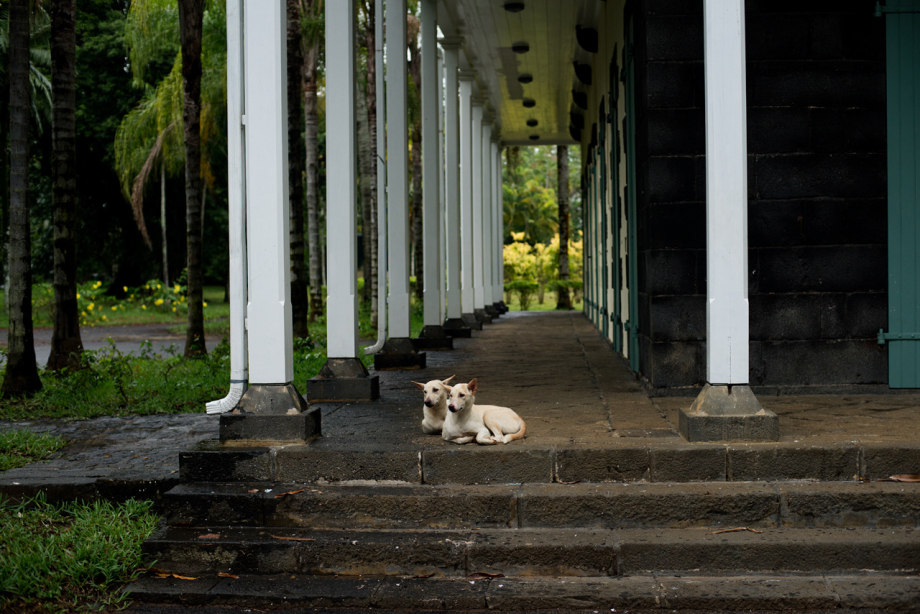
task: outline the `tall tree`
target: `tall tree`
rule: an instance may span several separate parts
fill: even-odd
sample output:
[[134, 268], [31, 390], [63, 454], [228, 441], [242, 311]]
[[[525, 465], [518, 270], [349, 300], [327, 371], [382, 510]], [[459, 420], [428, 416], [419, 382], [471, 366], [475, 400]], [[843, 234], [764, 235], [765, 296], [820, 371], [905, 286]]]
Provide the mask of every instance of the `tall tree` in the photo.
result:
[[75, 113], [76, 0], [57, 0], [51, 4], [51, 53], [53, 106], [52, 129], [52, 190], [54, 235], [53, 244], [54, 268], [53, 280], [54, 300], [54, 324], [50, 354], [47, 365], [49, 369], [79, 368], [83, 347], [80, 334], [76, 287], [75, 228], [76, 224]]
[[9, 268], [10, 281], [8, 290], [9, 322], [7, 366], [1, 392], [5, 396], [24, 396], [33, 394], [42, 388], [37, 368], [34, 347], [31, 298], [32, 276], [30, 258], [30, 235], [28, 189], [30, 97], [29, 84], [29, 0], [11, 0], [9, 18], [9, 63], [10, 159]]
[[407, 17], [407, 42], [409, 53], [408, 73], [410, 77], [409, 110], [411, 147], [410, 151], [411, 165], [411, 192], [410, 207], [412, 223], [412, 235], [414, 274], [416, 279], [415, 292], [417, 300], [422, 301], [424, 289], [422, 281], [424, 268], [423, 255], [422, 184], [421, 116], [420, 102], [421, 98], [421, 66], [418, 36], [420, 29], [420, 20], [410, 13]]
[[[568, 147], [560, 144], [557, 148], [557, 190], [558, 212], [559, 244], [558, 260], [559, 280], [565, 283], [569, 278], [569, 256], [568, 252], [569, 230], [569, 180]], [[558, 289], [557, 309], [573, 309], [571, 295], [563, 283]]]
[[203, 315], [202, 234], [202, 189], [201, 166], [201, 87], [202, 65], [201, 57], [203, 28], [204, 0], [179, 0], [179, 20], [183, 91], [183, 112], [185, 143], [185, 171], [187, 266], [187, 290], [188, 316], [184, 356], [189, 357], [205, 355], [207, 351], [205, 343]]
[[306, 163], [304, 142], [301, 137], [303, 108], [301, 77], [304, 63], [301, 41], [301, 0], [287, 0], [287, 53], [288, 153], [290, 241], [291, 301], [294, 338], [309, 338], [308, 322], [309, 316], [308, 275], [305, 257], [304, 232], [304, 178]]
[[321, 257], [321, 246], [319, 223], [319, 174], [318, 115], [317, 92], [319, 55], [322, 36], [321, 24], [323, 12], [323, 0], [304, 0], [302, 17], [306, 23], [306, 32], [304, 36], [303, 90], [304, 101], [306, 162], [306, 188], [310, 289], [310, 319], [314, 320], [323, 315]]
[[378, 326], [378, 240], [377, 217], [378, 198], [377, 189], [377, 161], [376, 151], [377, 129], [376, 52], [376, 20], [374, 0], [362, 0], [361, 6], [365, 15], [364, 42], [367, 52], [365, 94], [364, 100], [367, 123], [368, 145], [358, 154], [366, 159], [362, 166], [362, 181], [366, 180], [367, 186], [366, 211], [364, 227], [364, 234], [368, 257], [368, 273], [365, 277], [365, 289], [370, 298], [371, 307], [370, 322], [371, 328], [376, 330]]

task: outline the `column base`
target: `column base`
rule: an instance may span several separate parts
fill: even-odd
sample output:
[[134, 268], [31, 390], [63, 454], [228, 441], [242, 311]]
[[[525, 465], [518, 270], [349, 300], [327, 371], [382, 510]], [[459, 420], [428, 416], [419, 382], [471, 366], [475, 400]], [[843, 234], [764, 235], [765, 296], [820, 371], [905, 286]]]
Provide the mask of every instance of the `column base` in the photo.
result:
[[460, 316], [464, 324], [469, 327], [473, 330], [482, 330], [482, 321], [476, 318], [475, 313], [464, 313]]
[[445, 332], [444, 328], [440, 325], [425, 325], [421, 331], [418, 337], [411, 340], [416, 350], [428, 349], [435, 350], [442, 350], [453, 349], [453, 338]]
[[329, 358], [318, 375], [307, 381], [307, 397], [314, 402], [326, 401], [361, 400], [373, 400], [379, 398], [379, 375], [369, 376], [368, 372], [363, 363], [357, 358]]
[[485, 304], [484, 311], [487, 316], [493, 320], [499, 318], [501, 314], [496, 308], [494, 304]]
[[390, 338], [385, 343], [383, 347], [374, 357], [374, 367], [378, 370], [409, 369], [423, 369], [426, 365], [426, 353], [416, 351], [411, 338]]
[[492, 320], [491, 316], [486, 312], [484, 308], [478, 308], [474, 310], [474, 315], [478, 321], [484, 324], [490, 324]]
[[321, 434], [320, 413], [318, 409], [309, 409], [307, 403], [293, 385], [289, 384], [251, 384], [241, 398], [233, 411], [220, 415], [219, 436], [221, 442], [244, 440], [248, 441], [269, 442], [288, 441], [303, 442]]
[[778, 416], [773, 412], [763, 408], [748, 385], [716, 385], [706, 384], [689, 409], [679, 411], [679, 433], [689, 442], [710, 441], [777, 441], [779, 437]]
[[443, 325], [444, 333], [453, 338], [470, 338], [471, 336], [472, 329], [463, 322], [462, 318], [448, 318]]

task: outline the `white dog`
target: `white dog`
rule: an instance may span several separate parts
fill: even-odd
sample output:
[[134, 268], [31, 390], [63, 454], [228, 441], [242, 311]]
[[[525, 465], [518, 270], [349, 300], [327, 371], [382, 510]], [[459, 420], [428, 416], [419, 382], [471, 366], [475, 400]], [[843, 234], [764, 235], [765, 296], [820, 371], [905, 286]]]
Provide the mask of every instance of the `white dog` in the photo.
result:
[[412, 383], [424, 391], [424, 396], [422, 431], [428, 434], [436, 434], [441, 432], [447, 412], [447, 402], [450, 388], [447, 384], [455, 377], [453, 375], [443, 380], [431, 380], [424, 384], [413, 381]]
[[510, 408], [491, 405], [476, 405], [477, 379], [473, 378], [468, 384], [457, 384], [450, 388], [449, 412], [443, 424], [442, 435], [443, 439], [460, 444], [467, 443], [475, 439], [478, 444], [490, 444], [505, 443], [525, 437], [526, 425], [522, 418]]

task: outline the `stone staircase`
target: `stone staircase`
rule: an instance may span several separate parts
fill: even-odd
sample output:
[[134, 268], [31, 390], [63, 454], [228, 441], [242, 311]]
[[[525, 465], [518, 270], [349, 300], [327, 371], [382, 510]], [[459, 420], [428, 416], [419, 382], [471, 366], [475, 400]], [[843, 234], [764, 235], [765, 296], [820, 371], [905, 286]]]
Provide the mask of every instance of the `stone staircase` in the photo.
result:
[[[144, 553], [156, 570], [128, 587], [137, 612], [208, 606], [268, 609], [431, 611], [748, 611], [849, 612], [920, 611], [920, 485], [867, 479], [866, 450], [858, 450], [859, 469], [839, 450], [814, 449], [811, 462], [782, 462], [794, 449], [777, 445], [700, 446], [677, 442], [649, 447], [645, 441], [602, 450], [512, 446], [447, 446], [339, 449], [320, 441], [310, 445], [255, 448], [204, 447], [181, 456], [182, 482], [165, 495], [163, 526], [144, 544]], [[721, 455], [723, 473], [705, 481], [681, 480], [700, 466]], [[758, 481], [740, 471], [741, 466], [773, 466], [768, 480]], [[610, 458], [634, 459], [631, 473]], [[875, 450], [879, 458], [897, 457], [899, 450]], [[597, 475], [622, 475], [617, 481], [597, 481]], [[534, 472], [548, 457], [551, 470]], [[596, 459], [608, 459], [605, 474]], [[744, 462], [731, 463], [733, 450]]]

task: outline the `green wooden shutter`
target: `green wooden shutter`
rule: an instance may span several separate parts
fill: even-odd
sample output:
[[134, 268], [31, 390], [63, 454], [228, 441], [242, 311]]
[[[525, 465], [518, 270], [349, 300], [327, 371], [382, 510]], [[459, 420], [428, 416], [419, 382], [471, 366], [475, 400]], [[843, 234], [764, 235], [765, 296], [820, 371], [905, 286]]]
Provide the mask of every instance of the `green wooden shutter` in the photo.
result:
[[880, 343], [887, 342], [889, 347], [889, 386], [893, 388], [920, 388], [920, 73], [920, 0], [887, 0], [884, 9], [887, 39], [888, 199], [889, 333], [880, 332]]

